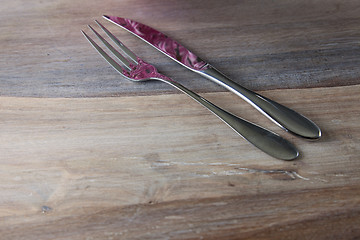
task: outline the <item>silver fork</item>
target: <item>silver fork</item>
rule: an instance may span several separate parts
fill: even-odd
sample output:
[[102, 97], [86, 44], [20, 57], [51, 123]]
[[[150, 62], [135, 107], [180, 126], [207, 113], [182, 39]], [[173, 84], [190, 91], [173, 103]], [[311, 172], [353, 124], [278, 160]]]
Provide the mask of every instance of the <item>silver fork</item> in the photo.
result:
[[117, 59], [117, 62], [111, 57], [83, 31], [81, 31], [90, 43], [106, 61], [126, 79], [137, 82], [141, 81], [156, 80], [166, 83], [176, 88], [189, 96], [217, 116], [231, 128], [248, 141], [261, 150], [273, 157], [284, 160], [292, 160], [298, 157], [299, 153], [295, 147], [288, 141], [277, 134], [234, 115], [224, 110], [168, 77], [159, 73], [155, 67], [139, 58], [101, 24], [95, 20], [98, 25], [119, 48], [123, 54], [118, 51], [93, 28], [89, 24], [89, 27], [92, 31], [107, 48]]

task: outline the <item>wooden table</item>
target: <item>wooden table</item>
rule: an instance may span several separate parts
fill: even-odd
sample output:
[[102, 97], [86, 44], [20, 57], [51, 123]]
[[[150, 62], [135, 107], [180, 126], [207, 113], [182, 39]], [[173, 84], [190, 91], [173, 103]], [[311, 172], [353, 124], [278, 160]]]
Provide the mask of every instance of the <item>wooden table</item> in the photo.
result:
[[[0, 8], [0, 217], [0, 239], [263, 239], [356, 239], [360, 237], [360, 32], [360, 2], [356, 0], [282, 1], [184, 1], [106, 0], [76, 1], [66, 0], [50, 1], [4, 0]], [[276, 132], [293, 142], [302, 153], [298, 160], [287, 162], [271, 158], [245, 141], [208, 111], [186, 96], [162, 83], [150, 82], [137, 84], [124, 80], [94, 51], [80, 33], [98, 18], [127, 45], [146, 60], [154, 64], [164, 73], [227, 110]], [[306, 141], [284, 132], [235, 95], [180, 66], [130, 34], [102, 20], [102, 14], [114, 15], [131, 18], [157, 28], [179, 41], [239, 83], [296, 110], [314, 120], [324, 130], [321, 141]]]

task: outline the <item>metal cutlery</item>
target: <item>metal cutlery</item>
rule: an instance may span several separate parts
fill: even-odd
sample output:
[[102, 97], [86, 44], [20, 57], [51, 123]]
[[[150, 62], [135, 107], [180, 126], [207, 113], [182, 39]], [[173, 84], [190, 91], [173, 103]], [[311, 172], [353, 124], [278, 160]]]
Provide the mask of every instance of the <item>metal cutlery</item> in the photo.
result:
[[212, 66], [198, 57], [179, 43], [160, 32], [146, 25], [132, 20], [119, 17], [107, 16], [102, 16], [107, 20], [130, 32], [183, 66], [222, 86], [236, 94], [254, 107], [282, 128], [298, 136], [309, 139], [319, 139], [321, 136], [321, 130], [316, 124], [304, 116], [270, 99], [260, 95], [250, 90], [245, 88], [234, 82]]
[[115, 57], [116, 61], [111, 57], [92, 39], [83, 31], [82, 32], [86, 38], [90, 43], [106, 61], [126, 79], [137, 82], [140, 81], [157, 80], [169, 84], [186, 94], [206, 108], [218, 117], [231, 128], [255, 146], [271, 156], [284, 160], [292, 160], [298, 157], [299, 153], [295, 147], [288, 141], [275, 133], [236, 116], [224, 110], [217, 106], [168, 77], [160, 74], [154, 66], [145, 62], [137, 56], [122, 43], [102, 25], [97, 20], [96, 22], [99, 26], [117, 46], [121, 50], [122, 54], [118, 51], [93, 28], [89, 24], [89, 27], [92, 31], [106, 47]]

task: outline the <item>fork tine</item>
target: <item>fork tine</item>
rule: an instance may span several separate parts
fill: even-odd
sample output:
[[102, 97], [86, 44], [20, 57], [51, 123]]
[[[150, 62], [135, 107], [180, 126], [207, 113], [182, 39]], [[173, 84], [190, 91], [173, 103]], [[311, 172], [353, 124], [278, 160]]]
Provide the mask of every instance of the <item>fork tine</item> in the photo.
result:
[[98, 25], [109, 37], [115, 44], [117, 44], [122, 51], [136, 64], [138, 64], [137, 59], [139, 58], [129, 49], [118, 39], [108, 30], [100, 23], [96, 20], [95, 21]]
[[127, 70], [125, 69], [114, 60], [100, 47], [83, 31], [81, 29], [81, 31], [86, 38], [90, 43], [99, 53], [112, 67], [122, 75], [126, 77], [123, 72]]
[[127, 69], [129, 70], [133, 69], [130, 66], [130, 62], [120, 53], [110, 44], [94, 29], [89, 25], [88, 26], [95, 34], [104, 44], [120, 61], [123, 65], [124, 64]]

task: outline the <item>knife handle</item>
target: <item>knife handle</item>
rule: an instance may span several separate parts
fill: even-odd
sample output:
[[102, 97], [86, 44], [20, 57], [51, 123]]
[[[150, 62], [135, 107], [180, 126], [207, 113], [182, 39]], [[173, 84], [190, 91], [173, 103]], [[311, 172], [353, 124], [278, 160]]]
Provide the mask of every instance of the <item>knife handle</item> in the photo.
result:
[[298, 157], [299, 153], [295, 147], [288, 141], [280, 136], [266, 129], [247, 121], [232, 114], [224, 110], [178, 83], [169, 79], [158, 78], [156, 79], [167, 83], [178, 89], [192, 98], [210, 111], [218, 117], [224, 122], [231, 128], [244, 138], [257, 147], [261, 150], [273, 157], [284, 160], [292, 160]]
[[243, 87], [238, 84], [234, 82], [211, 66], [209, 64], [208, 68], [197, 72], [209, 79], [226, 88], [239, 96], [254, 107], [259, 111], [266, 116], [275, 123], [286, 130], [296, 135], [309, 139], [319, 139], [321, 136], [321, 131], [319, 127], [313, 122], [304, 116], [298, 113], [293, 110], [282, 105], [272, 100]]

